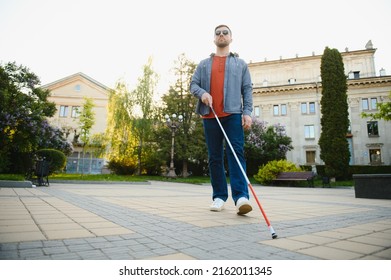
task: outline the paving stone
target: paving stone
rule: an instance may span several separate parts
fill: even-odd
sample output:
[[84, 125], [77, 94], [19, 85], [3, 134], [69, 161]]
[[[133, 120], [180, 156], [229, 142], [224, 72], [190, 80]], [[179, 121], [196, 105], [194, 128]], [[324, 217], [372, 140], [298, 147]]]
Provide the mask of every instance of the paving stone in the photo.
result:
[[74, 253], [64, 253], [62, 254], [55, 254], [51, 255], [51, 259], [56, 260], [81, 260], [82, 258], [78, 254]]
[[41, 241], [36, 241], [32, 242], [25, 242], [19, 243], [18, 248], [21, 250], [25, 249], [42, 248], [43, 246], [43, 242]]
[[86, 251], [77, 252], [77, 253], [82, 259], [93, 260], [102, 260], [107, 259], [107, 256], [101, 251], [97, 249], [94, 250]]
[[85, 239], [66, 239], [62, 241], [65, 243], [63, 244], [68, 245], [74, 245], [89, 244]]
[[15, 260], [20, 258], [18, 253], [19, 252], [15, 250], [15, 251], [8, 250], [6, 251], [0, 251], [0, 260]]
[[43, 248], [43, 250], [46, 255], [50, 255], [59, 254], [67, 253], [70, 251], [66, 248], [68, 247], [62, 246], [64, 247], [49, 247]]
[[43, 241], [43, 246], [46, 247], [60, 247], [65, 245], [63, 241], [61, 240], [51, 240], [47, 241]]
[[22, 259], [29, 259], [33, 257], [36, 259], [41, 257], [47, 254], [42, 250], [44, 249], [23, 249], [18, 251], [21, 258]]
[[67, 246], [68, 250], [71, 252], [77, 252], [86, 251], [94, 249], [94, 247], [89, 244], [74, 244], [76, 245], [71, 245]]
[[2, 243], [4, 244], [0, 244], [0, 252], [3, 251], [17, 250], [18, 246], [18, 243]]

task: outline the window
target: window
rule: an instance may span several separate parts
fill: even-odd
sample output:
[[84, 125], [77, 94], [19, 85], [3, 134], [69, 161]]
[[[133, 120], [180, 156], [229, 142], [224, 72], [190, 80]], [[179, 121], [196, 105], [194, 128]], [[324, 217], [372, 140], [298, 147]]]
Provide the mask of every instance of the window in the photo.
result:
[[274, 105], [273, 108], [273, 114], [274, 116], [278, 116], [279, 114], [279, 105]]
[[302, 103], [301, 104], [301, 113], [304, 114], [315, 114], [316, 111], [315, 102], [304, 102]]
[[307, 103], [301, 103], [301, 113], [303, 114], [307, 114]]
[[351, 79], [360, 79], [360, 71], [350, 71], [348, 74], [348, 78]]
[[371, 98], [371, 108], [372, 110], [376, 110], [377, 108], [377, 98]]
[[58, 116], [63, 117], [67, 117], [68, 113], [68, 106], [61, 105], [60, 108], [60, 115]]
[[78, 92], [80, 92], [81, 88], [81, 85], [77, 84], [76, 86], [75, 84], [74, 90]]
[[369, 110], [369, 106], [368, 99], [367, 98], [363, 98], [362, 101], [362, 109], [365, 110]]
[[305, 125], [305, 139], [315, 139], [315, 134], [314, 125]]
[[289, 84], [295, 84], [296, 80], [295, 78], [290, 78], [288, 81]]
[[376, 165], [381, 164], [381, 150], [379, 149], [370, 149], [369, 152], [370, 159], [370, 163], [373, 165]]
[[314, 164], [315, 162], [316, 151], [306, 151], [306, 163], [309, 164]]
[[282, 104], [281, 107], [281, 115], [286, 116], [287, 114], [287, 108], [286, 104]]
[[363, 98], [362, 101], [362, 110], [376, 110], [377, 108], [377, 98], [373, 98], [367, 99], [369, 98]]
[[367, 126], [368, 136], [370, 137], [379, 136], [378, 127], [378, 122], [376, 121], [369, 121], [367, 122]]
[[286, 116], [287, 114], [287, 106], [286, 104], [283, 104], [279, 105], [273, 105], [273, 115], [276, 116]]
[[72, 109], [71, 117], [74, 118], [75, 118], [79, 117], [80, 113], [80, 106], [73, 106]]
[[254, 109], [254, 113], [255, 117], [260, 117], [260, 107], [259, 106], [255, 106]]
[[315, 114], [315, 102], [309, 102], [309, 113], [311, 114]]

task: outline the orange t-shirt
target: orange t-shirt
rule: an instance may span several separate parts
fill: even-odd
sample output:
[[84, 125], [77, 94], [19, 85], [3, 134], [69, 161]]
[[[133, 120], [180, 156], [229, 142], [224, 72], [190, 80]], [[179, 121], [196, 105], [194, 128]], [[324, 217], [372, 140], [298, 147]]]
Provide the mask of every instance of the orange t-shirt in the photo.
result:
[[[218, 117], [222, 117], [230, 115], [230, 114], [224, 112], [224, 79], [226, 59], [228, 57], [224, 56], [225, 57], [214, 56], [213, 59], [212, 65], [211, 82], [210, 93], [213, 99], [213, 107]], [[212, 111], [207, 115], [203, 116], [203, 118], [215, 118], [215, 117]]]

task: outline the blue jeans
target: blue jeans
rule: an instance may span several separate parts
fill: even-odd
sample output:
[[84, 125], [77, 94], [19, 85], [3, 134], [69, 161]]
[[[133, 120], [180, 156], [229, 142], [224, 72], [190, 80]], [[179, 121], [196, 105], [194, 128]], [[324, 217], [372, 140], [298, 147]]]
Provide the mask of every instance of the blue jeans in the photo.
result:
[[[208, 150], [209, 162], [209, 169], [212, 187], [213, 187], [213, 199], [218, 198], [226, 201], [228, 197], [228, 192], [227, 183], [224, 165], [224, 135], [215, 118], [211, 119], [203, 119], [204, 131]], [[244, 157], [244, 133], [242, 125], [242, 118], [241, 114], [233, 114], [226, 117], [219, 118], [219, 119], [245, 172], [246, 169], [246, 165]], [[235, 203], [241, 197], [249, 198], [248, 188], [246, 180], [227, 142], [225, 148], [227, 158], [229, 173], [232, 196]]]

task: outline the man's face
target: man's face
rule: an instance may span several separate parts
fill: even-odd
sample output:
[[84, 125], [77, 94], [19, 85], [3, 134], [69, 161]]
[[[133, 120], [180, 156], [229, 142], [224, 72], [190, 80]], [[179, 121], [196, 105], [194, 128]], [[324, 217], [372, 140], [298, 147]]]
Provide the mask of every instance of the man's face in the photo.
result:
[[216, 28], [214, 42], [217, 47], [222, 48], [227, 47], [232, 41], [231, 35], [229, 29], [226, 27], [221, 27], [217, 29]]

